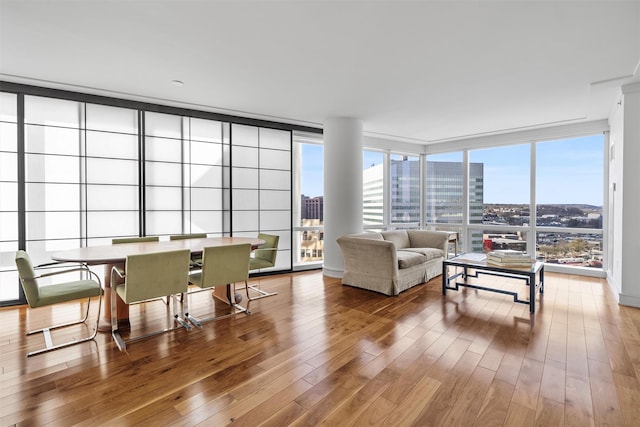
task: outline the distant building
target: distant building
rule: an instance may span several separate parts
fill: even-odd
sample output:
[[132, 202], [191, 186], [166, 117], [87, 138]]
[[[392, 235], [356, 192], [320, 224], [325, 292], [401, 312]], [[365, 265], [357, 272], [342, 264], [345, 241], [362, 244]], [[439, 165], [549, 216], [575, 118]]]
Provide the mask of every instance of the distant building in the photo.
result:
[[[426, 223], [462, 224], [463, 202], [463, 171], [461, 162], [426, 162]], [[419, 222], [420, 202], [420, 160], [405, 160], [390, 160], [390, 181], [391, 199], [390, 216], [391, 222]], [[383, 224], [383, 203], [384, 189], [383, 180], [384, 172], [382, 163], [363, 170], [363, 220], [365, 224]], [[471, 223], [482, 223], [483, 215], [483, 163], [470, 163], [469, 179], [470, 201], [469, 207]]]
[[[462, 224], [463, 220], [464, 185], [463, 162], [435, 162], [428, 161], [426, 167], [426, 180], [427, 184], [426, 199], [426, 223], [441, 223]], [[469, 223], [483, 223], [483, 192], [484, 188], [483, 181], [483, 163], [469, 163]]]
[[301, 197], [301, 219], [317, 219], [323, 222], [323, 196], [310, 197], [303, 195]]

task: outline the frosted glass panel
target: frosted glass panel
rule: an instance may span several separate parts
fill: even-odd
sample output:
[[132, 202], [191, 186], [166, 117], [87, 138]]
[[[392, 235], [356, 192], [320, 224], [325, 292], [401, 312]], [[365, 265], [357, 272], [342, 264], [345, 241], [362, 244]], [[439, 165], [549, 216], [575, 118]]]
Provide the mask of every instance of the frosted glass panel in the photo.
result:
[[287, 151], [268, 150], [260, 149], [260, 167], [266, 169], [272, 169], [291, 170], [291, 152]]
[[182, 219], [182, 212], [153, 211], [146, 214], [147, 225], [146, 230], [148, 235], [156, 235], [179, 234], [183, 233], [181, 225]]
[[247, 190], [236, 189], [232, 190], [233, 204], [233, 210], [258, 210], [259, 206], [258, 202], [259, 200], [259, 195], [258, 190]]
[[291, 210], [291, 191], [282, 191], [262, 190], [260, 193], [260, 205], [261, 209], [270, 210]]
[[116, 134], [112, 133], [88, 131], [86, 139], [86, 150], [87, 156], [96, 157], [134, 159], [138, 159], [138, 139], [136, 135]]
[[86, 104], [86, 129], [99, 130], [122, 133], [137, 134], [138, 127], [137, 110], [93, 104]]
[[106, 211], [115, 210], [127, 210], [138, 211], [138, 186], [112, 185], [87, 185], [87, 209], [90, 211], [98, 211], [102, 210]]
[[191, 191], [191, 210], [222, 210], [223, 207], [222, 202], [222, 189], [193, 188]]
[[191, 165], [190, 170], [191, 175], [190, 180], [191, 186], [196, 187], [217, 187], [219, 188], [223, 186], [223, 167], [218, 166]]
[[181, 116], [160, 113], [146, 112], [145, 115], [145, 132], [147, 136], [155, 137], [182, 138], [182, 120]]
[[205, 142], [191, 141], [191, 163], [207, 165], [222, 165], [222, 145], [220, 144]]
[[15, 94], [0, 92], [0, 121], [17, 122], [17, 95]]
[[30, 124], [38, 124], [54, 126], [62, 126], [79, 128], [79, 121], [81, 106], [79, 102], [32, 96], [25, 96], [25, 123]]
[[211, 233], [215, 232], [218, 233], [222, 231], [223, 212], [217, 211], [195, 211], [191, 213], [191, 233], [204, 232]]
[[258, 150], [257, 148], [238, 146], [232, 146], [232, 161], [234, 167], [243, 167], [258, 168]]
[[0, 212], [0, 240], [5, 241], [18, 240], [18, 217], [17, 212]]
[[263, 230], [267, 229], [282, 230], [287, 230], [291, 228], [291, 211], [266, 211], [262, 210], [260, 213], [260, 229]]
[[55, 182], [64, 182], [75, 183], [79, 182], [79, 165], [80, 161], [78, 157], [44, 155], [34, 154], [26, 154], [26, 180], [29, 182], [40, 182], [44, 181]]
[[100, 183], [109, 184], [138, 184], [138, 163], [134, 160], [121, 160], [111, 159], [87, 158], [87, 182], [91, 184], [96, 184]]
[[233, 231], [254, 231], [258, 230], [258, 211], [234, 211], [232, 215], [233, 225]]
[[8, 123], [0, 123], [0, 151], [17, 151], [17, 125]]
[[161, 138], [148, 138], [146, 140], [146, 150], [145, 152], [146, 160], [152, 161], [182, 162], [182, 144], [181, 140]]
[[27, 234], [27, 240], [59, 239], [76, 237], [80, 236], [80, 214], [77, 212], [26, 212]]
[[279, 235], [280, 237], [278, 247], [279, 251], [282, 250], [291, 250], [291, 231], [287, 230], [288, 231], [280, 230], [264, 230], [263, 228], [262, 232], [269, 234]]
[[10, 183], [0, 182], [0, 211], [17, 211], [18, 207], [18, 188], [17, 183]]
[[26, 186], [26, 209], [29, 211], [77, 211], [80, 205], [80, 185], [76, 183], [72, 184], [34, 183], [28, 183]]
[[17, 271], [2, 271], [0, 274], [0, 283], [4, 284], [0, 288], [0, 301], [13, 301], [19, 299], [19, 281]]
[[275, 267], [269, 270], [274, 270], [291, 269], [291, 250], [279, 250], [276, 259]]
[[181, 174], [182, 172], [180, 164], [159, 163], [153, 162], [146, 162], [146, 181], [147, 185], [158, 185], [181, 186], [182, 184]]
[[4, 153], [0, 153], [0, 180], [7, 181], [17, 181], [17, 154], [2, 152]]
[[232, 168], [232, 179], [234, 188], [258, 188], [258, 169]]
[[127, 235], [138, 235], [138, 216], [137, 212], [89, 212], [87, 215], [87, 221], [88, 237], [103, 237]]
[[291, 134], [289, 131], [285, 131], [272, 129], [260, 128], [260, 148], [269, 148], [283, 150], [291, 150]]
[[242, 125], [232, 125], [232, 145], [240, 145], [247, 146], [258, 147], [258, 133], [259, 129], [257, 127]]
[[222, 142], [222, 133], [221, 122], [203, 119], [191, 118], [190, 123], [191, 131], [190, 136], [191, 140], [215, 142]]
[[76, 129], [58, 128], [35, 126], [26, 126], [25, 147], [26, 152], [33, 153], [61, 154], [68, 155], [79, 155], [80, 151], [80, 131]]
[[177, 187], [158, 187], [148, 186], [146, 189], [146, 210], [182, 210], [181, 189]]
[[291, 188], [291, 173], [288, 171], [266, 170], [260, 170], [260, 183], [262, 189], [274, 189], [287, 190]]

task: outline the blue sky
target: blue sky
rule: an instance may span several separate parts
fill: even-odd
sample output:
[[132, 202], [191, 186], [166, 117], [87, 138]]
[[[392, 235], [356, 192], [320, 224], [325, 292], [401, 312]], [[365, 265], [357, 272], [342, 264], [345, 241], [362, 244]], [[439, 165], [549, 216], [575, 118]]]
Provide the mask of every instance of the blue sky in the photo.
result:
[[[546, 142], [536, 143], [537, 189], [537, 204], [587, 204], [602, 206], [603, 194], [603, 135], [591, 136]], [[530, 168], [530, 144], [520, 145], [469, 151], [470, 162], [479, 162], [484, 164], [484, 203], [512, 203], [525, 204], [529, 202], [530, 192], [529, 176]], [[302, 158], [303, 166], [302, 193], [311, 197], [322, 195], [323, 187], [323, 146], [304, 144]], [[381, 163], [383, 158], [382, 153], [365, 151], [363, 157], [363, 167]], [[429, 156], [427, 160], [442, 161], [462, 161], [462, 152]]]

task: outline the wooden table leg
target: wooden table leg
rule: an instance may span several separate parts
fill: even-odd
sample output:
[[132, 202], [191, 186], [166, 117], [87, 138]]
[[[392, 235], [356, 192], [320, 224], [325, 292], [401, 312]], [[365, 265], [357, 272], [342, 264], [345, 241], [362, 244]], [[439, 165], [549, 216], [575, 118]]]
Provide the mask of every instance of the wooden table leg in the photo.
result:
[[[103, 332], [111, 332], [111, 271], [114, 266], [117, 266], [124, 269], [124, 263], [119, 264], [109, 264], [105, 265], [104, 284], [104, 294], [103, 299], [104, 303], [103, 312], [103, 316], [98, 325], [98, 331]], [[129, 314], [129, 306], [120, 299], [118, 299], [117, 309], [118, 325], [119, 329], [127, 330], [130, 329]]]

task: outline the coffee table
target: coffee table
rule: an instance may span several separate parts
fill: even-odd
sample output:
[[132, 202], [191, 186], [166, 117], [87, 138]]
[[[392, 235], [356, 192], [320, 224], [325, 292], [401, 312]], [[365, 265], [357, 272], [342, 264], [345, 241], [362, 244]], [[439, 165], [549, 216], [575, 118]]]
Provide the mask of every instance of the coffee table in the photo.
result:
[[[505, 294], [513, 296], [515, 302], [529, 305], [531, 314], [535, 312], [535, 305], [536, 289], [539, 289], [541, 296], [544, 292], [544, 263], [537, 261], [526, 267], [518, 267], [500, 266], [487, 263], [486, 256], [482, 253], [469, 253], [467, 254], [462, 254], [453, 258], [444, 260], [442, 266], [443, 270], [442, 275], [442, 292], [445, 296], [447, 290], [458, 290], [460, 286]], [[510, 278], [524, 280], [529, 288], [529, 300], [523, 300], [518, 297], [518, 292], [499, 289], [469, 283], [469, 278], [478, 278], [480, 274], [484, 274]], [[451, 276], [448, 275], [448, 267], [462, 267], [462, 272], [457, 271]], [[462, 277], [463, 282], [456, 281], [458, 277]], [[468, 271], [473, 269], [473, 274]]]

